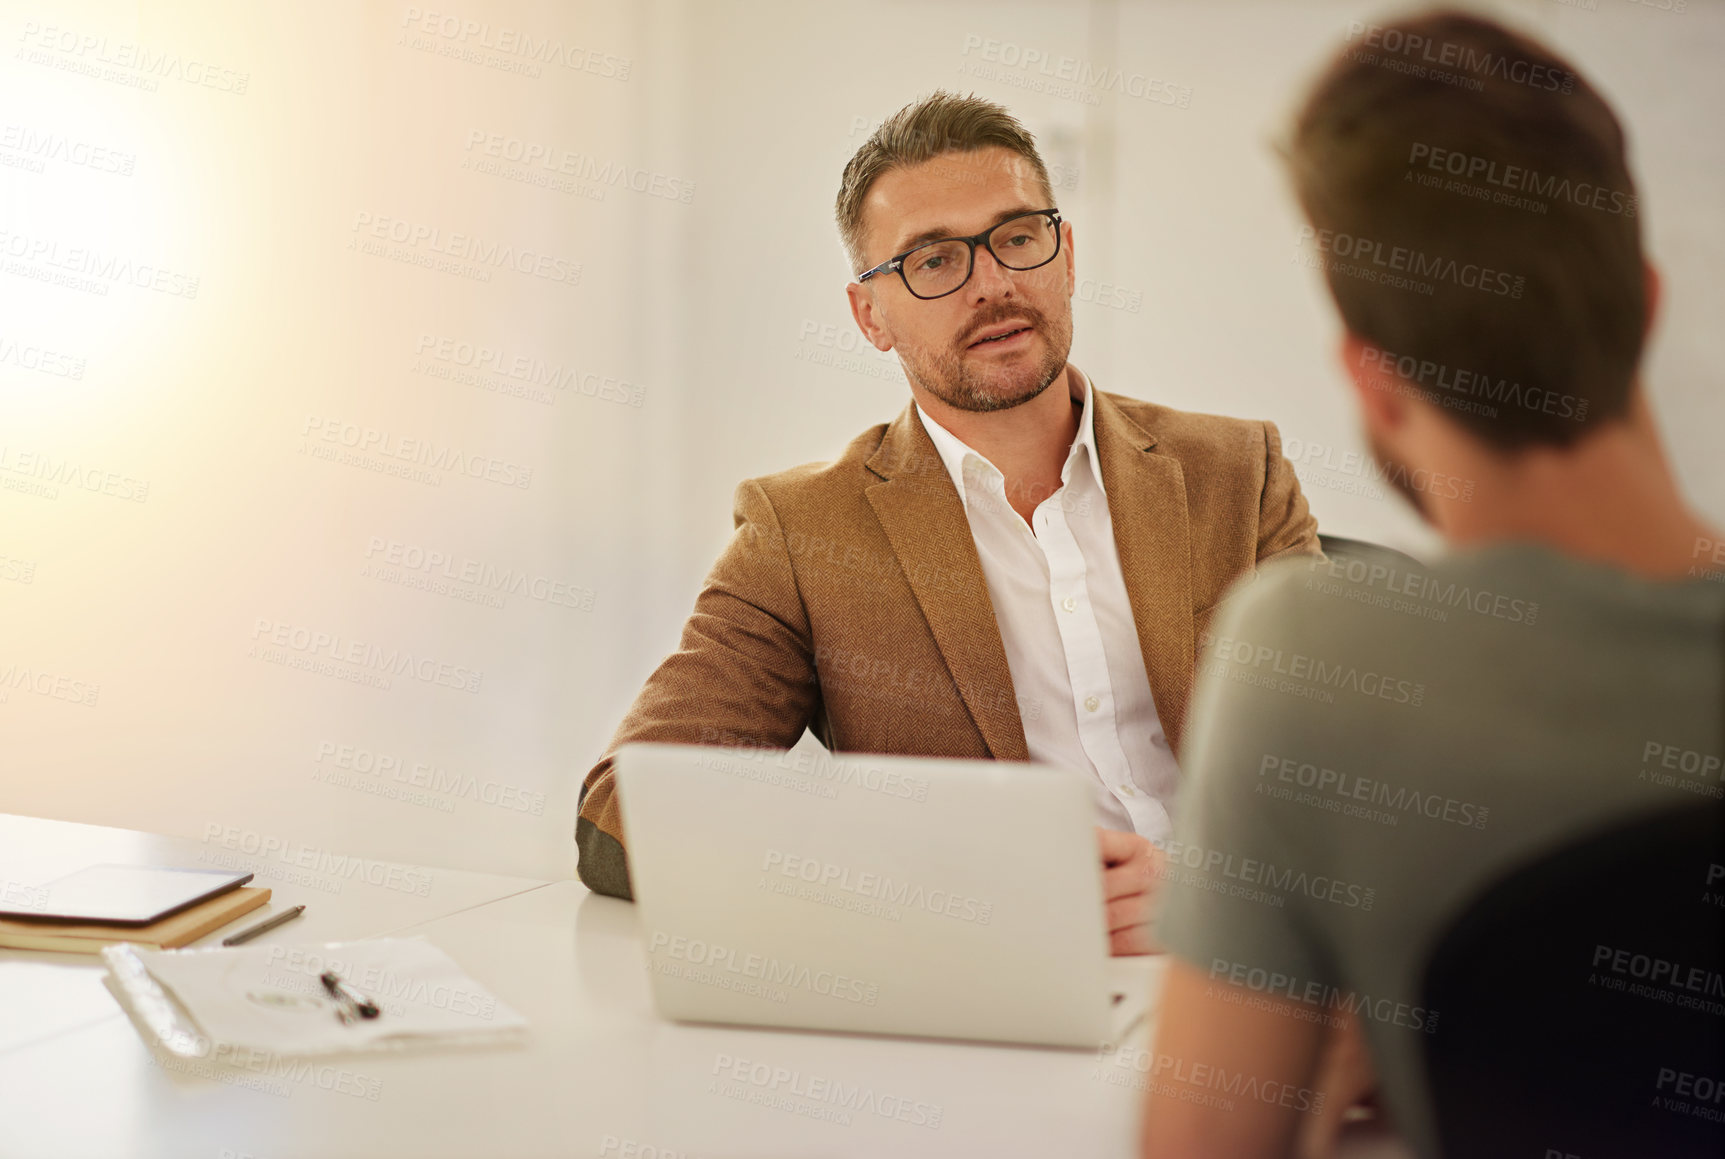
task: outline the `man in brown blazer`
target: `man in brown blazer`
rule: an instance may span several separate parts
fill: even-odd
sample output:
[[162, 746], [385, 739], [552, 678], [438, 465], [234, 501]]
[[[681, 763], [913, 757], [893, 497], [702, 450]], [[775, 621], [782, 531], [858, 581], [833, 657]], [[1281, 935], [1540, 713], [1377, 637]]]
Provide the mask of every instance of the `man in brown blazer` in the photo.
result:
[[857, 324], [878, 350], [897, 350], [914, 399], [896, 419], [858, 435], [837, 459], [743, 482], [735, 492], [735, 535], [707, 577], [678, 649], [654, 671], [583, 786], [576, 832], [581, 880], [598, 893], [631, 896], [612, 758], [622, 744], [647, 741], [790, 748], [808, 727], [829, 750], [1057, 763], [1092, 781], [1114, 952], [1141, 952], [1155, 855], [1150, 841], [1163, 837], [1199, 637], [1224, 590], [1274, 555], [1318, 551], [1316, 528], [1273, 424], [1189, 413], [1097, 390], [1068, 360], [1075, 267], [1071, 226], [1061, 220], [1030, 135], [1000, 106], [940, 92], [890, 117], [849, 163], [839, 197], [838, 223], [857, 278], [846, 288]]

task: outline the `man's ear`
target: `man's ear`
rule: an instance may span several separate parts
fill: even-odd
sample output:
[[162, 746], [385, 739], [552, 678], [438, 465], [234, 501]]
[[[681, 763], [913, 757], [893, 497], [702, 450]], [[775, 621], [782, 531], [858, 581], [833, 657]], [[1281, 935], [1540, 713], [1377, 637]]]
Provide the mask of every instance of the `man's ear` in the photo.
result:
[[1340, 352], [1343, 363], [1353, 387], [1363, 420], [1368, 431], [1389, 433], [1397, 430], [1406, 419], [1406, 400], [1398, 394], [1396, 388], [1400, 382], [1390, 356], [1373, 344], [1350, 331], [1344, 331]]
[[1063, 244], [1068, 285], [1068, 296], [1072, 297], [1076, 293], [1075, 252], [1073, 228], [1070, 222], [1062, 221], [1060, 228], [1064, 231]]
[[869, 288], [857, 282], [850, 282], [845, 289], [853, 318], [866, 339], [878, 350], [883, 353], [892, 350], [894, 343]]
[[1662, 299], [1662, 279], [1656, 267], [1644, 261], [1643, 266], [1645, 306], [1646, 311], [1643, 339], [1644, 343], [1654, 326]]

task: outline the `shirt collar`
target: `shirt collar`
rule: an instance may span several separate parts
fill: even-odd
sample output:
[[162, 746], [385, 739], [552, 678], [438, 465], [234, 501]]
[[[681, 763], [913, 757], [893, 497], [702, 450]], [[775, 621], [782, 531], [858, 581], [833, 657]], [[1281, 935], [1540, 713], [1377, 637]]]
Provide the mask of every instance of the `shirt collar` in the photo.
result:
[[[967, 510], [966, 467], [978, 473], [978, 479], [990, 481], [1004, 493], [1003, 475], [995, 465], [921, 410], [913, 400], [913, 407], [933, 443]], [[1088, 380], [1077, 367], [1067, 365], [1069, 379], [1083, 404], [1078, 430], [1062, 469], [1062, 485], [1069, 483], [1073, 460], [1081, 458], [1107, 501], [1094, 436], [1094, 393]]]

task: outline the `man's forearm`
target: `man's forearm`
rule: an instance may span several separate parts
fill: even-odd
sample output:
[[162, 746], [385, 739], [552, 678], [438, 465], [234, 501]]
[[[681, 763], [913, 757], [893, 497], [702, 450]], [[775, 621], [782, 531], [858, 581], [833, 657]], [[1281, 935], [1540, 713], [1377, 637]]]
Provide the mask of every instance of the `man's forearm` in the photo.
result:
[[579, 877], [595, 893], [632, 898], [624, 830], [612, 763], [618, 749], [628, 743], [735, 744], [789, 749], [812, 719], [820, 700], [809, 625], [780, 527], [768, 499], [758, 484], [746, 483], [738, 487], [736, 516], [738, 532], [707, 578], [677, 648], [654, 670], [611, 739], [604, 755], [584, 779], [576, 826]]

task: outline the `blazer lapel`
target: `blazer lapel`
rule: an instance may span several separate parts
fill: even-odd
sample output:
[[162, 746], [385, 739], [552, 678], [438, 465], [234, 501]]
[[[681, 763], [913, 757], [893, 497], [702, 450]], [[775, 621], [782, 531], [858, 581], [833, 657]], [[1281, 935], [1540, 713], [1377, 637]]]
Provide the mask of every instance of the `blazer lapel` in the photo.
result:
[[1171, 746], [1177, 753], [1195, 670], [1196, 645], [1192, 603], [1191, 537], [1182, 467], [1176, 459], [1153, 451], [1157, 441], [1092, 384], [1095, 396], [1094, 433], [1120, 563], [1158, 716]]
[[909, 405], [886, 429], [879, 448], [865, 465], [883, 481], [865, 487], [865, 495], [890, 542], [959, 693], [994, 759], [1028, 761], [1029, 755], [999, 629], [962, 501], [931, 439]]

